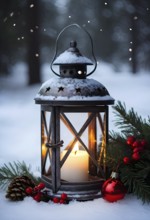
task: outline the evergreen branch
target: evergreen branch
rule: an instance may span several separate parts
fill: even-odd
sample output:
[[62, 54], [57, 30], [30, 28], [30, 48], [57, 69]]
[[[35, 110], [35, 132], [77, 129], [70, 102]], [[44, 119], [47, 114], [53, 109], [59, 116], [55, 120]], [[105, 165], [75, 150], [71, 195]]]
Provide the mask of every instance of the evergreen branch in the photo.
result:
[[25, 162], [15, 162], [11, 163], [5, 164], [1, 167], [0, 168], [0, 187], [5, 188], [10, 182], [11, 181], [16, 177], [24, 175], [28, 176], [30, 178], [36, 183], [40, 182], [40, 178], [35, 177], [31, 172], [31, 167], [26, 165]]
[[139, 116], [136, 112], [135, 113], [133, 108], [132, 108], [127, 112], [125, 104], [122, 104], [119, 100], [118, 103], [112, 108], [116, 111], [114, 112], [117, 118], [115, 123], [121, 130], [122, 128], [122, 132], [126, 135], [132, 134], [137, 136], [138, 135], [142, 134], [145, 127], [150, 131], [150, 123], [147, 123], [145, 119], [143, 120], [141, 116]]
[[145, 203], [146, 202], [150, 203], [150, 185], [146, 183], [145, 179], [143, 177], [140, 172], [136, 172], [138, 171], [134, 168], [130, 166], [126, 166], [121, 169], [121, 180], [128, 189], [128, 192], [132, 192], [135, 195]]

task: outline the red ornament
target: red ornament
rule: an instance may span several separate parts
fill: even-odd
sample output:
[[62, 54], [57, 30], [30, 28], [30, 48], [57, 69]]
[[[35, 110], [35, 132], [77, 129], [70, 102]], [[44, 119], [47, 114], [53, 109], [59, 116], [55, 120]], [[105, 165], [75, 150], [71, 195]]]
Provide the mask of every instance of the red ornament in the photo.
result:
[[135, 137], [133, 136], [129, 136], [127, 139], [127, 143], [128, 145], [132, 145], [134, 143], [135, 139]]
[[132, 155], [132, 159], [138, 161], [140, 159], [140, 155], [139, 152], [134, 153]]
[[115, 202], [119, 200], [123, 199], [126, 193], [126, 190], [123, 184], [120, 180], [113, 178], [111, 178], [107, 180], [103, 183], [102, 190], [102, 195], [103, 199], [104, 199], [109, 202]]
[[42, 182], [37, 185], [39, 186], [37, 186], [39, 190], [41, 190], [45, 188], [45, 184]]
[[124, 164], [130, 164], [130, 160], [129, 157], [124, 157], [123, 160]]

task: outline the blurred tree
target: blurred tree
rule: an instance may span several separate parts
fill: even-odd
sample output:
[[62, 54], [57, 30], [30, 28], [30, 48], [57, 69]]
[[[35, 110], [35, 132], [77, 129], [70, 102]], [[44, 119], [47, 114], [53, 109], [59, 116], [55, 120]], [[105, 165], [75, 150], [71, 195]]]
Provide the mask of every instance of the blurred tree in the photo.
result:
[[[0, 38], [0, 74], [7, 74], [10, 72], [10, 68], [15, 61], [18, 57], [17, 54], [18, 54], [20, 50], [20, 46], [22, 46], [24, 42], [20, 42], [18, 41], [20, 38], [19, 31], [22, 32], [22, 36], [23, 38], [24, 34], [22, 31], [22, 27], [25, 25], [22, 22], [23, 13], [22, 9], [24, 6], [24, 2], [21, 2], [21, 5], [19, 0], [12, 1], [10, 0], [1, 0], [0, 3], [0, 27], [1, 31]], [[20, 54], [20, 58], [22, 57], [23, 51]]]
[[28, 0], [27, 3], [26, 19], [27, 21], [26, 29], [27, 33], [27, 59], [28, 67], [29, 81], [29, 85], [30, 85], [41, 82], [40, 65], [40, 30], [39, 32], [40, 26], [40, 1], [34, 0]]

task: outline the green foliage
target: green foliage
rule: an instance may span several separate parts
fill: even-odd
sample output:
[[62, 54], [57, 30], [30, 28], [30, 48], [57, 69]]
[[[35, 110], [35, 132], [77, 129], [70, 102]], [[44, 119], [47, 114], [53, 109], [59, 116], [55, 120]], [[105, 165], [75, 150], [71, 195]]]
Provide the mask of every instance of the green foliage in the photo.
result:
[[11, 163], [5, 164], [1, 167], [0, 168], [0, 187], [5, 188], [6, 188], [9, 183], [15, 178], [19, 176], [25, 175], [32, 179], [35, 183], [39, 183], [40, 182], [40, 178], [35, 177], [32, 173], [31, 171], [31, 167], [26, 165], [25, 162], [15, 162]]
[[[116, 132], [114, 131], [110, 133], [110, 140], [107, 152], [107, 163], [110, 171], [115, 170], [119, 170], [121, 180], [127, 188], [128, 192], [132, 192], [134, 194], [144, 202], [150, 202], [150, 118], [144, 119], [135, 112], [132, 107], [128, 112], [125, 105], [119, 102], [113, 107], [115, 111], [114, 111], [116, 117], [115, 124], [120, 130], [120, 132]], [[144, 139], [147, 143], [146, 147], [144, 151], [140, 152], [140, 160], [133, 160], [132, 158], [133, 150], [131, 146], [126, 143], [128, 136], [134, 136], [136, 140]], [[130, 158], [130, 163], [126, 165], [123, 161], [124, 156]]]

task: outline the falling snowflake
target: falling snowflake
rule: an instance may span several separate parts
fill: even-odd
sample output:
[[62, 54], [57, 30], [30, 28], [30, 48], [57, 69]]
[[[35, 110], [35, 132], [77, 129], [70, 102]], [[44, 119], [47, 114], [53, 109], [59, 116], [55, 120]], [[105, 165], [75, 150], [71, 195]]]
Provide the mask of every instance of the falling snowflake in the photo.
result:
[[8, 19], [6, 16], [3, 20], [3, 22], [6, 22]]
[[130, 40], [130, 44], [133, 44], [132, 40], [131, 42]]
[[14, 22], [13, 26], [15, 27], [16, 25]]
[[30, 29], [30, 32], [33, 33], [35, 31], [32, 29]]
[[10, 15], [11, 18], [14, 14], [14, 12], [11, 12]]
[[88, 20], [88, 23], [90, 23], [90, 20]]
[[34, 4], [32, 4], [31, 3], [30, 8], [33, 8], [34, 6]]
[[107, 1], [106, 3], [105, 1], [104, 5], [108, 5]]
[[69, 15], [68, 18], [71, 19], [71, 15]]
[[39, 54], [37, 53], [36, 52], [35, 57], [39, 57]]
[[100, 32], [104, 31], [102, 30], [104, 29], [100, 29]]
[[134, 20], [137, 20], [139, 18], [136, 16], [134, 16]]
[[132, 61], [132, 58], [130, 56], [129, 61]]
[[20, 38], [20, 37], [18, 37], [17, 39], [19, 42]]
[[132, 48], [129, 48], [129, 52], [132, 52]]
[[46, 32], [46, 28], [42, 29], [45, 31], [43, 32]]
[[130, 31], [132, 31], [132, 28], [129, 28]]

